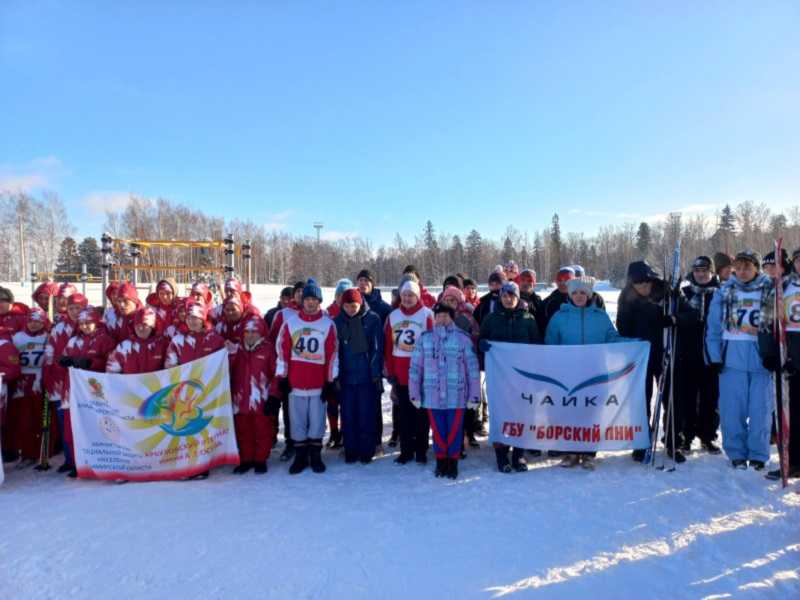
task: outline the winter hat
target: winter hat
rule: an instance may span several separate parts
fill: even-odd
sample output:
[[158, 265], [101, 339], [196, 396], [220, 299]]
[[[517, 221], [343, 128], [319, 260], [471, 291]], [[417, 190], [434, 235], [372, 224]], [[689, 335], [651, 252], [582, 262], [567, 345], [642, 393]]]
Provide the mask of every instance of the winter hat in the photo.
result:
[[172, 291], [173, 295], [177, 295], [177, 284], [174, 279], [170, 278], [166, 278], [159, 281], [157, 285], [157, 291], [165, 290]]
[[322, 302], [323, 300], [322, 293], [320, 288], [314, 278], [309, 278], [303, 288], [302, 295], [302, 299], [304, 300], [307, 298], [315, 298]]
[[106, 288], [104, 292], [107, 299], [112, 302], [115, 300], [118, 293], [119, 288], [121, 284], [119, 281], [112, 281]]
[[441, 296], [441, 300], [451, 297], [455, 297], [459, 305], [465, 302], [465, 298], [462, 290], [454, 286], [448, 286], [443, 292]]
[[134, 324], [136, 325], [143, 324], [151, 328], [155, 329], [157, 321], [157, 316], [155, 310], [148, 306], [137, 310], [134, 316]]
[[267, 335], [267, 331], [266, 324], [262, 318], [256, 317], [252, 317], [245, 323], [244, 328], [244, 332], [249, 331], [258, 333], [261, 338], [265, 338]]
[[229, 305], [235, 305], [241, 312], [243, 309], [243, 301], [241, 297], [237, 295], [231, 297], [226, 299], [223, 304], [223, 309]]
[[[775, 255], [775, 251], [771, 251], [765, 255], [762, 260], [762, 267], [769, 265], [776, 265]], [[789, 262], [788, 256], [788, 252], [783, 248], [781, 253], [782, 257], [783, 269], [784, 273], [788, 272], [791, 266]]]
[[77, 293], [77, 288], [71, 283], [66, 282], [61, 284], [58, 290], [57, 296], [61, 298], [68, 298]]
[[530, 268], [524, 268], [520, 273], [520, 278], [528, 278], [532, 280], [533, 284], [537, 283], [536, 282], [536, 271]]
[[455, 320], [455, 312], [453, 308], [446, 304], [441, 302], [437, 302], [432, 309], [434, 314], [445, 313], [449, 314], [450, 318]]
[[349, 304], [354, 303], [363, 304], [363, 298], [361, 293], [359, 289], [355, 288], [351, 288], [346, 290], [342, 293], [341, 300], [341, 304]]
[[14, 303], [14, 297], [13, 292], [9, 289], [4, 287], [0, 287], [0, 301], [6, 301], [4, 302]]
[[40, 295], [45, 294], [50, 297], [55, 296], [58, 292], [59, 286], [55, 282], [47, 281], [38, 285], [32, 295], [34, 299]]
[[375, 283], [375, 278], [373, 272], [368, 269], [363, 269], [357, 274], [356, 280], [364, 278], [371, 282], [374, 287]]
[[734, 263], [741, 261], [745, 262], [749, 262], [759, 269], [761, 265], [761, 259], [760, 255], [756, 252], [750, 249], [746, 249], [736, 254], [734, 259]]
[[419, 272], [416, 267], [412, 264], [405, 266], [403, 271], [403, 275], [413, 274], [416, 277], [417, 281], [421, 282], [421, 276]]
[[294, 290], [292, 286], [287, 286], [282, 289], [280, 295], [281, 298], [291, 298], [293, 295]]
[[68, 302], [67, 306], [77, 305], [85, 309], [88, 305], [88, 300], [83, 294], [77, 293], [71, 294], [68, 298]]
[[509, 281], [504, 283], [501, 289], [501, 294], [507, 294], [515, 296], [518, 298], [520, 297], [520, 292], [519, 287], [514, 281]]
[[693, 261], [691, 266], [693, 270], [696, 269], [707, 269], [714, 272], [714, 263], [711, 258], [703, 255], [699, 256]]
[[627, 272], [627, 276], [633, 284], [644, 283], [650, 281], [657, 280], [661, 278], [659, 273], [645, 261], [635, 261], [630, 263]]
[[720, 269], [731, 266], [733, 262], [733, 260], [731, 256], [725, 253], [721, 252], [714, 253], [713, 262], [718, 273]]
[[305, 286], [306, 285], [304, 281], [297, 281], [293, 286], [292, 290], [292, 294], [293, 296], [295, 292], [299, 290], [302, 290]]
[[585, 276], [585, 270], [581, 265], [575, 264], [576, 265], [572, 265], [572, 267], [575, 273], [576, 278], [582, 277]]
[[34, 307], [29, 310], [28, 315], [28, 321], [36, 321], [46, 323], [48, 319], [47, 314], [42, 308], [38, 307]]
[[477, 286], [476, 282], [472, 279], [468, 277], [465, 277], [463, 281], [463, 285], [465, 288], [469, 286], [473, 287], [477, 287]]
[[212, 295], [206, 283], [198, 281], [192, 284], [190, 294], [197, 294], [201, 296], [206, 304], [210, 304], [212, 300]]
[[513, 260], [508, 260], [503, 267], [504, 271], [511, 271], [518, 270], [518, 264]]
[[571, 266], [565, 266], [560, 268], [556, 276], [556, 282], [562, 283], [568, 281], [576, 276], [575, 271]]
[[194, 300], [188, 302], [186, 308], [186, 317], [197, 317], [202, 319], [205, 321], [207, 318], [207, 306]]
[[335, 297], [341, 296], [345, 290], [355, 287], [353, 283], [350, 279], [344, 278], [338, 281], [335, 288]]
[[235, 277], [233, 276], [228, 278], [225, 282], [225, 291], [233, 291], [237, 293], [237, 294], [241, 294], [243, 290], [241, 282]]
[[489, 284], [494, 283], [499, 283], [501, 284], [505, 282], [505, 278], [504, 277], [501, 273], [494, 271], [493, 271], [489, 276], [488, 280]]
[[583, 276], [581, 277], [577, 277], [572, 279], [567, 282], [567, 286], [568, 294], [571, 295], [577, 291], [584, 291], [590, 297], [593, 293], [593, 287], [595, 283], [595, 278], [587, 276]]
[[124, 282], [119, 288], [117, 294], [117, 299], [124, 299], [132, 301], [138, 306], [136, 307], [141, 307], [141, 302], [138, 296], [138, 291], [132, 283], [128, 282]]
[[421, 295], [420, 286], [418, 282], [412, 279], [410, 279], [403, 282], [399, 288], [399, 294], [403, 295], [403, 292], [409, 291], [413, 293], [418, 299]]
[[89, 322], [99, 324], [101, 320], [101, 316], [99, 311], [92, 306], [86, 306], [80, 313], [78, 317], [78, 322]]

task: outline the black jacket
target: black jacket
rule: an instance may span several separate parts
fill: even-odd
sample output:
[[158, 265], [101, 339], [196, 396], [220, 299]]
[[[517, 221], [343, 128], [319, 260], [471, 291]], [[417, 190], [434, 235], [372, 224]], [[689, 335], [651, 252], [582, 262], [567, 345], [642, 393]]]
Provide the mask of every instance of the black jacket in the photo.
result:
[[706, 322], [711, 301], [714, 293], [719, 287], [719, 279], [714, 275], [710, 282], [704, 285], [697, 284], [691, 273], [687, 279], [690, 285], [682, 289], [685, 300], [685, 309], [678, 314], [678, 328], [677, 349], [679, 359], [686, 362], [697, 365], [703, 365], [705, 361], [704, 339]]

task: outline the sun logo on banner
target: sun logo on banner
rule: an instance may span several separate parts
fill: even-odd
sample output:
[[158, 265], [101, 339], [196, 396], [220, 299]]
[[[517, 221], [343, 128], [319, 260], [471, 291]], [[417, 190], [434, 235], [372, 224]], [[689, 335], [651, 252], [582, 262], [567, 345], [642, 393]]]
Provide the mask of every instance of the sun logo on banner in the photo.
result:
[[177, 456], [182, 447], [188, 452], [190, 464], [196, 462], [200, 449], [211, 447], [214, 443], [207, 431], [209, 426], [218, 430], [232, 426], [227, 416], [214, 416], [217, 409], [230, 401], [230, 391], [221, 385], [224, 375], [224, 362], [209, 379], [204, 372], [208, 362], [200, 359], [193, 364], [187, 376], [181, 367], [170, 369], [168, 382], [155, 374], [144, 374], [139, 376], [149, 392], [148, 396], [131, 394], [122, 402], [136, 409], [137, 418], [126, 422], [127, 427], [140, 430], [157, 429], [154, 433], [137, 443], [137, 447], [144, 453], [159, 449], [167, 456]]

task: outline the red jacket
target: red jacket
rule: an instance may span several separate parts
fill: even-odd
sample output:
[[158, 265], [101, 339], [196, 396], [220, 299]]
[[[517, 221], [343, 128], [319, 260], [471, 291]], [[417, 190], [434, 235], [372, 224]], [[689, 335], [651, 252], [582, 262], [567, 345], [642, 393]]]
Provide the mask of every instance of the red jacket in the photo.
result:
[[189, 331], [177, 334], [168, 345], [164, 368], [170, 368], [193, 361], [211, 354], [225, 347], [225, 340], [215, 331], [209, 329], [199, 333]]
[[269, 396], [269, 385], [274, 376], [274, 368], [268, 340], [264, 339], [253, 348], [248, 349], [241, 343], [232, 356], [231, 381], [233, 410], [234, 414], [250, 414], [263, 412], [264, 405]]
[[321, 390], [325, 383], [333, 382], [338, 375], [338, 342], [335, 324], [322, 310], [311, 316], [301, 311], [287, 317], [281, 328], [276, 348], [277, 358], [275, 373], [277, 377], [283, 378], [288, 377], [289, 383], [294, 393], [315, 393]]
[[20, 356], [21, 377], [15, 382], [13, 398], [26, 398], [41, 397], [42, 389], [42, 374], [45, 361], [45, 348], [48, 338], [48, 333], [44, 329], [35, 334], [31, 333], [26, 329], [15, 334], [12, 341]]
[[44, 389], [52, 402], [65, 402], [67, 394], [68, 371], [59, 365], [58, 360], [64, 353], [68, 343], [77, 328], [77, 324], [68, 317], [66, 312], [59, 321], [51, 329], [45, 349], [45, 363], [43, 369], [43, 379]]
[[134, 314], [128, 315], [121, 315], [115, 308], [110, 308], [105, 311], [103, 317], [103, 323], [107, 332], [113, 339], [116, 345], [132, 336], [135, 335], [134, 324]]
[[436, 299], [420, 282], [420, 298], [424, 306], [428, 308], [432, 308], [436, 303]]
[[176, 319], [177, 306], [180, 299], [175, 297], [170, 305], [164, 306], [159, 299], [157, 291], [147, 296], [146, 303], [156, 312], [157, 322], [157, 331], [166, 331], [168, 327], [172, 325]]
[[27, 322], [29, 310], [27, 306], [19, 302], [15, 302], [11, 306], [10, 312], [0, 315], [0, 336], [12, 337], [17, 332], [25, 329]]
[[2, 386], [0, 386], [0, 422], [2, 422], [3, 413], [2, 409], [6, 402], [8, 383], [11, 383], [19, 378], [21, 373], [20, 368], [19, 353], [9, 337], [0, 337], [0, 374], [2, 374]]
[[410, 309], [401, 306], [393, 310], [385, 320], [384, 365], [387, 378], [395, 378], [400, 385], [407, 386], [411, 355], [416, 343], [424, 332], [432, 329], [434, 320], [432, 311], [420, 302], [416, 306]]
[[326, 311], [331, 319], [335, 319], [339, 314], [341, 312], [341, 308], [339, 304], [334, 302], [327, 307]]
[[106, 363], [109, 356], [115, 348], [114, 340], [102, 328], [97, 328], [95, 332], [88, 336], [78, 330], [70, 339], [64, 351], [64, 355], [74, 359], [88, 359], [92, 362], [86, 370], [97, 372], [104, 372], [106, 368]]
[[293, 301], [291, 301], [288, 306], [278, 311], [273, 320], [268, 336], [270, 342], [276, 345], [278, 336], [282, 326], [288, 314], [301, 312], [301, 308]]
[[143, 340], [136, 335], [118, 344], [109, 357], [106, 366], [106, 372], [120, 374], [132, 374], [147, 373], [162, 370], [164, 366], [169, 339], [154, 333], [147, 339]]

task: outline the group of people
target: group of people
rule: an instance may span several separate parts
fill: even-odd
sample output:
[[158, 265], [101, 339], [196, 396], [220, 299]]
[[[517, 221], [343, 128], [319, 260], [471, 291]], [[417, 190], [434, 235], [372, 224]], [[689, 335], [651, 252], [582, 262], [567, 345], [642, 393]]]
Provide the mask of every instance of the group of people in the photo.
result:
[[[629, 339], [647, 340], [651, 345], [646, 388], [647, 406], [662, 372], [663, 329], [678, 328], [672, 411], [664, 426], [666, 452], [681, 463], [696, 437], [705, 451], [718, 454], [717, 431], [721, 424], [723, 448], [735, 468], [763, 469], [768, 461], [773, 405], [771, 372], [782, 366], [790, 375], [792, 403], [800, 392], [800, 322], [800, 250], [785, 264], [784, 292], [789, 342], [789, 362], [779, 365], [777, 342], [771, 334], [774, 257], [746, 251], [731, 256], [697, 257], [677, 299], [662, 276], [644, 261], [630, 263], [627, 284], [620, 294], [616, 328], [606, 312], [603, 299], [594, 289], [595, 280], [578, 265], [561, 267], [555, 279], [556, 288], [544, 300], [535, 292], [536, 273], [511, 261], [494, 269], [488, 278], [489, 292], [479, 297], [476, 281], [460, 273], [446, 277], [438, 298], [427, 291], [415, 266], [407, 266], [389, 304], [383, 298], [370, 269], [337, 283], [334, 301], [324, 309], [321, 287], [312, 278], [283, 289], [278, 304], [263, 315], [235, 277], [225, 281], [223, 301], [215, 306], [208, 285], [198, 281], [180, 298], [176, 281], [163, 278], [143, 301], [130, 282], [113, 282], [105, 291], [108, 302], [105, 311], [91, 305], [72, 283], [43, 283], [34, 291], [32, 307], [16, 301], [10, 290], [0, 287], [0, 371], [3, 375], [2, 459], [33, 464], [40, 458], [45, 403], [54, 408], [47, 455], [62, 451], [66, 460], [58, 470], [77, 477], [72, 441], [68, 368], [123, 374], [144, 373], [177, 366], [226, 348], [229, 357], [232, 406], [240, 461], [234, 473], [265, 473], [282, 417], [285, 443], [279, 459], [291, 462], [288, 473], [324, 472], [323, 443], [327, 424], [329, 448], [342, 448], [345, 462], [368, 464], [383, 447], [382, 399], [386, 383], [392, 388], [392, 432], [387, 444], [399, 447], [396, 464], [426, 463], [432, 437], [438, 477], [455, 478], [466, 446], [479, 447], [477, 436], [484, 435], [488, 409], [480, 381], [484, 357], [494, 342], [571, 345], [612, 343]], [[527, 470], [526, 450], [494, 444], [497, 469], [505, 474]], [[560, 453], [561, 466], [595, 468], [595, 453]], [[800, 443], [790, 444], [792, 476], [798, 476]], [[634, 460], [644, 460], [644, 450], [633, 451]], [[676, 310], [664, 310], [667, 301], [675, 301]]]

